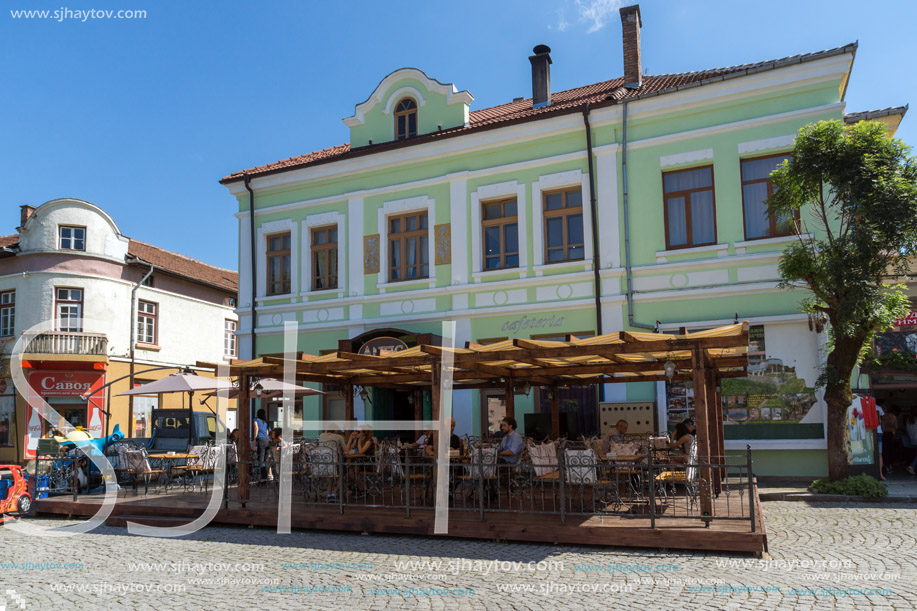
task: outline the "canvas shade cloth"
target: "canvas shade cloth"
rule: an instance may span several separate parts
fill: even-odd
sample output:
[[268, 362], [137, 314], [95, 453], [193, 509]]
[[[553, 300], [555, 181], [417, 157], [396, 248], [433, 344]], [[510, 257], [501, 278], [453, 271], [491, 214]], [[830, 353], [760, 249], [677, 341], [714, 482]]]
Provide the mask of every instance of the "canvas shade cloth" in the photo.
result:
[[133, 389], [118, 394], [117, 396], [132, 395], [142, 395], [164, 393], [230, 390], [235, 388], [233, 384], [227, 381], [190, 374], [180, 374], [176, 373]]
[[[259, 381], [251, 384], [251, 395], [255, 398], [272, 398], [281, 397], [287, 394], [291, 394], [298, 397], [324, 394], [322, 391], [294, 384], [290, 384], [274, 378], [263, 378]], [[228, 398], [233, 399], [239, 397], [239, 388], [234, 384], [229, 392]], [[260, 386], [262, 391], [261, 395], [256, 395], [257, 386]], [[219, 392], [210, 392], [205, 396], [216, 396]]]

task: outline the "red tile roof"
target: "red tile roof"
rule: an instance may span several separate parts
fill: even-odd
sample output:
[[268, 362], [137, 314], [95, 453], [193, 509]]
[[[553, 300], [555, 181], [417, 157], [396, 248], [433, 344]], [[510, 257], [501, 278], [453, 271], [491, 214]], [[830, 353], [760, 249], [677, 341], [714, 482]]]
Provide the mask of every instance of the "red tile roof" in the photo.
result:
[[842, 47], [756, 63], [685, 73], [645, 76], [642, 85], [637, 89], [625, 89], [623, 77], [551, 94], [551, 105], [540, 108], [532, 108], [532, 99], [528, 98], [493, 107], [470, 112], [469, 125], [423, 135], [407, 140], [377, 144], [351, 149], [350, 144], [344, 144], [233, 173], [220, 180], [224, 184], [243, 180], [245, 175], [256, 177], [388, 150], [410, 146], [490, 128], [580, 111], [584, 104], [604, 106], [672, 92], [733, 78], [856, 51], [857, 42]]
[[[191, 280], [206, 283], [231, 292], [238, 292], [238, 273], [234, 271], [220, 268], [198, 261], [189, 257], [168, 251], [146, 243], [130, 239], [128, 247], [128, 257], [135, 257], [152, 264], [166, 272], [182, 276]], [[0, 236], [0, 248], [11, 246], [18, 243], [20, 236], [16, 234]]]
[[152, 264], [164, 271], [188, 278], [192, 280], [209, 284], [231, 292], [238, 292], [238, 273], [206, 264], [186, 256], [171, 252], [130, 238], [128, 249], [128, 256], [135, 257]]

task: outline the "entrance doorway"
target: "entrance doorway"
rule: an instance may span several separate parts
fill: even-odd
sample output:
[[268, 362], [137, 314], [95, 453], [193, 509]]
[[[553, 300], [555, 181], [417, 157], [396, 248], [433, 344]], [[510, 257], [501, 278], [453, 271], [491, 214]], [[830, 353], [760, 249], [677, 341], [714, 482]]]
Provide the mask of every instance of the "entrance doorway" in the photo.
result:
[[[403, 391], [380, 388], [372, 388], [371, 398], [372, 404], [366, 408], [367, 419], [405, 421], [405, 430], [390, 431], [386, 430], [375, 430], [375, 436], [380, 439], [391, 437], [397, 437], [406, 443], [413, 442], [419, 434], [410, 428], [417, 419], [417, 405], [419, 392], [411, 391]], [[421, 407], [421, 420], [423, 412]]]

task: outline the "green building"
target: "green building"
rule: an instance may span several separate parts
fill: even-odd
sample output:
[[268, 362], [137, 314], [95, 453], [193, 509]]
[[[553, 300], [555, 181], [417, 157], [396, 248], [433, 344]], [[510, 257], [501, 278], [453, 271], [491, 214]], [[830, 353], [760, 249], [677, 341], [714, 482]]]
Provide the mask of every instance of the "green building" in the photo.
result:
[[[769, 173], [790, 151], [797, 130], [810, 121], [864, 117], [847, 114], [844, 100], [857, 44], [758, 63], [679, 74], [643, 75], [640, 60], [640, 11], [633, 6], [621, 9], [625, 76], [561, 92], [550, 91], [550, 48], [538, 46], [531, 57], [533, 97], [476, 111], [471, 93], [407, 67], [386, 76], [344, 122], [350, 129], [350, 143], [230, 174], [221, 181], [238, 201], [240, 252], [240, 355], [282, 354], [285, 322], [299, 324], [298, 351], [316, 355], [341, 348], [354, 351], [403, 348], [441, 333], [442, 320], [456, 321], [456, 345], [520, 338], [562, 338], [625, 330], [701, 330], [747, 319], [752, 326], [749, 377], [724, 384], [727, 451], [752, 445], [759, 474], [814, 475], [826, 473], [825, 406], [814, 386], [825, 336], [811, 331], [797, 304], [803, 293], [778, 289], [777, 264], [783, 247], [793, 240], [794, 220], [768, 217], [763, 201], [770, 190]], [[691, 388], [646, 382], [565, 390], [560, 402], [570, 428], [581, 434], [605, 430], [623, 416], [631, 420], [631, 430], [662, 430], [691, 413]], [[454, 396], [458, 433], [480, 434], [499, 422], [503, 391], [465, 391]], [[409, 420], [422, 412], [415, 398], [375, 389], [366, 404], [357, 398], [356, 417]], [[550, 404], [538, 391], [514, 398], [520, 428], [537, 427]], [[343, 399], [335, 392], [305, 399], [302, 419], [343, 418]], [[893, 132], [905, 109], [872, 112]]]

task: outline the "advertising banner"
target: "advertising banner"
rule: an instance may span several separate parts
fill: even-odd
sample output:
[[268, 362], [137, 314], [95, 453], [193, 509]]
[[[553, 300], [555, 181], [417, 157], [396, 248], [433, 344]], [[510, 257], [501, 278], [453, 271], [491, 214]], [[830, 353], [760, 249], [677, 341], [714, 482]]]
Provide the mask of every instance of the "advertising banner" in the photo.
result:
[[28, 376], [29, 387], [26, 391], [26, 417], [27, 425], [24, 438], [24, 458], [34, 460], [39, 438], [42, 434], [42, 421], [40, 413], [42, 399], [61, 397], [79, 397], [92, 393], [87, 402], [87, 430], [96, 439], [104, 434], [104, 415], [106, 396], [100, 390], [106, 379], [104, 372], [92, 371], [34, 371]]

